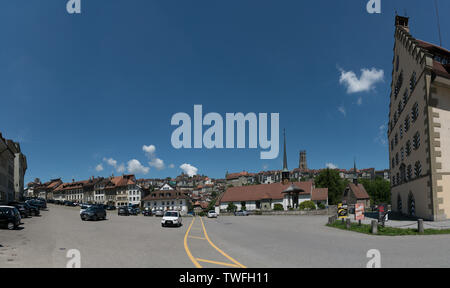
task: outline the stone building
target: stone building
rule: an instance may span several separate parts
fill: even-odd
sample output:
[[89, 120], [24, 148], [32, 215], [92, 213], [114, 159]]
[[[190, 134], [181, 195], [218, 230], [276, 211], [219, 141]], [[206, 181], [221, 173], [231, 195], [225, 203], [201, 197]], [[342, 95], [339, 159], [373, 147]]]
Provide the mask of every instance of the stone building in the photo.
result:
[[416, 39], [410, 33], [409, 18], [396, 16], [395, 23], [395, 40], [390, 101], [389, 128], [388, 132], [391, 180], [391, 198], [393, 211], [430, 220], [444, 220], [450, 218], [450, 51], [436, 45]]
[[10, 145], [8, 145], [8, 141], [2, 137], [0, 132], [0, 203], [6, 203], [14, 200], [15, 191], [14, 188], [14, 171], [15, 155], [11, 149]]

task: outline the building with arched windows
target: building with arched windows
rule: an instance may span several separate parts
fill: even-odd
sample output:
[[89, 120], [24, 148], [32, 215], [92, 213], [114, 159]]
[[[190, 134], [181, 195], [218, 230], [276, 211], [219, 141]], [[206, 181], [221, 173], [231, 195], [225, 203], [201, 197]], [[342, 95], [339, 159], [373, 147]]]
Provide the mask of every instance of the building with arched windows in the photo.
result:
[[390, 102], [389, 125], [388, 129], [391, 181], [391, 198], [393, 211], [403, 214], [436, 221], [450, 219], [450, 51], [439, 46], [416, 39], [410, 33], [409, 18], [396, 16], [395, 23], [396, 27]]

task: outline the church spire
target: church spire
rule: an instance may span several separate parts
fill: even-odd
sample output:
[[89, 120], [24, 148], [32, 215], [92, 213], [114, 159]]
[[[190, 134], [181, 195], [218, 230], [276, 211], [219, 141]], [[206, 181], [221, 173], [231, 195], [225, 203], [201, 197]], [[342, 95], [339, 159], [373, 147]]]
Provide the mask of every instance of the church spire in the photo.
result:
[[284, 147], [283, 164], [283, 171], [288, 171], [287, 159], [286, 146], [286, 135], [285, 130], [283, 131], [284, 137]]
[[358, 176], [356, 164], [356, 158], [354, 158], [354, 176], [353, 183], [356, 185], [358, 185]]
[[288, 184], [290, 179], [290, 173], [288, 169], [287, 160], [286, 143], [286, 135], [285, 130], [283, 131], [284, 137], [284, 149], [283, 162], [282, 179], [281, 179], [283, 184]]

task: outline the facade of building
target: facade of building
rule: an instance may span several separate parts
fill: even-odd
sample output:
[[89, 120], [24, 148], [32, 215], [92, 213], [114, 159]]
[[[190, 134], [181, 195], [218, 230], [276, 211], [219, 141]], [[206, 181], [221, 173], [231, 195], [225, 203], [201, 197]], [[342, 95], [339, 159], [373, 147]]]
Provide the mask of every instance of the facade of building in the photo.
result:
[[14, 171], [15, 155], [11, 149], [10, 145], [8, 145], [8, 140], [4, 139], [0, 132], [0, 203], [6, 203], [14, 200], [15, 196], [14, 183]]
[[389, 127], [388, 131], [391, 179], [391, 189], [392, 209], [397, 212], [430, 220], [438, 221], [450, 218], [450, 51], [432, 44], [416, 39], [410, 34], [409, 19], [405, 17], [397, 16], [395, 22], [396, 27], [390, 102]]
[[183, 215], [187, 214], [190, 202], [189, 195], [185, 192], [180, 191], [172, 189], [168, 189], [155, 191], [152, 192], [142, 200], [143, 202], [143, 206], [150, 209], [155, 212], [156, 211], [163, 211], [174, 210], [179, 211]]
[[20, 201], [24, 199], [24, 179], [27, 168], [27, 161], [26, 156], [22, 153], [19, 142], [18, 144], [8, 139], [8, 144], [11, 150], [14, 154], [14, 190], [15, 194], [14, 197], [16, 201]]

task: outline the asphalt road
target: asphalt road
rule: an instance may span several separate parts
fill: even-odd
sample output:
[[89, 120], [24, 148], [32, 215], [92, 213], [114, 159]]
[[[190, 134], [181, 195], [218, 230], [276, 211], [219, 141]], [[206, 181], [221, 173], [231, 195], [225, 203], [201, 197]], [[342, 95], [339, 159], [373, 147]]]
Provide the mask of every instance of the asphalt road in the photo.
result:
[[49, 205], [49, 211], [43, 211], [41, 217], [23, 219], [23, 229], [14, 231], [0, 230], [0, 267], [65, 267], [70, 258], [66, 257], [69, 250], [74, 249], [80, 251], [81, 267], [190, 267], [247, 267], [251, 268], [268, 267], [366, 267], [368, 250], [377, 249], [381, 252], [381, 267], [450, 267], [450, 235], [386, 237], [366, 235], [325, 227], [326, 217], [286, 216], [218, 217], [218, 219], [184, 218], [184, 225], [180, 228], [161, 228], [160, 218], [139, 216], [119, 217], [116, 211], [109, 213], [107, 221], [91, 222], [82, 222], [79, 217], [79, 208], [65, 207]]

